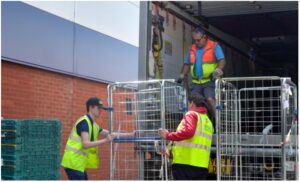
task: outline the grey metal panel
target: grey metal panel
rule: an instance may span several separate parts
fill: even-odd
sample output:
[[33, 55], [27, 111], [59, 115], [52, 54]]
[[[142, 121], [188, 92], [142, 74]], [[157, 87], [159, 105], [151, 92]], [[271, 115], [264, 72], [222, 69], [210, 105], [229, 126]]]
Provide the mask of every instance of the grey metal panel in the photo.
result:
[[1, 27], [2, 35], [2, 56], [12, 59], [56, 69], [71, 72], [73, 71], [73, 23], [43, 11], [21, 2], [1, 2], [2, 10], [2, 23]]
[[138, 80], [145, 80], [149, 79], [149, 72], [148, 74], [149, 67], [148, 69], [149, 63], [149, 50], [151, 39], [150, 41], [151, 33], [150, 34], [151, 27], [151, 23], [150, 25], [151, 20], [149, 6], [149, 2], [145, 1], [141, 1], [140, 4], [140, 18], [139, 47], [139, 62], [138, 71], [139, 69], [138, 76]]
[[298, 10], [298, 2], [296, 1], [226, 1], [222, 2], [216, 1], [203, 1], [202, 6], [203, 7], [202, 11], [202, 15], [207, 16], [205, 17], [222, 16], [232, 15], [249, 14], [261, 13], [274, 12], [287, 11], [294, 10]]
[[[225, 16], [231, 15], [254, 14], [263, 13], [276, 12], [296, 10], [298, 10], [298, 1], [201, 1], [201, 15], [206, 17]], [[185, 9], [185, 12], [186, 11], [193, 14], [194, 16], [198, 16], [198, 2], [200, 1], [186, 1], [182, 2], [178, 1], [179, 6], [183, 8], [187, 5], [189, 5], [192, 7], [189, 9]]]
[[20, 2], [2, 2], [2, 23], [1, 27], [2, 33], [2, 59], [44, 69], [94, 80], [101, 80], [105, 82], [134, 80], [138, 80], [138, 48], [129, 44], [74, 23], [62, 18], [46, 12], [24, 3]]
[[75, 70], [77, 74], [85, 75], [111, 81], [119, 81], [138, 80], [138, 47], [133, 46], [129, 44], [113, 38], [101, 33], [92, 30], [76, 24], [75, 31], [75, 58], [76, 70]]

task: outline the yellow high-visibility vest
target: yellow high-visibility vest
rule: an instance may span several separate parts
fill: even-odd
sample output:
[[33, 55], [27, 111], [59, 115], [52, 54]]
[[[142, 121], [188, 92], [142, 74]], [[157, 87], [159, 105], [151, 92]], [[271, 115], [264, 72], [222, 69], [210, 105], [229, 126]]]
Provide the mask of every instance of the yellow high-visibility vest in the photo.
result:
[[94, 168], [94, 169], [99, 167], [99, 163], [98, 146], [89, 148], [88, 149], [84, 149], [81, 139], [81, 137], [77, 134], [76, 127], [78, 123], [84, 119], [87, 121], [89, 130], [89, 138], [91, 141], [92, 131], [92, 126], [93, 130], [94, 140], [97, 140], [100, 127], [94, 122], [93, 121], [93, 125], [92, 125], [90, 120], [88, 116], [86, 115], [78, 119], [73, 127], [73, 128], [69, 136], [65, 149], [61, 165], [66, 168], [68, 168], [76, 170], [83, 172], [88, 168]]
[[[189, 139], [174, 142], [174, 144], [172, 148], [173, 160], [172, 164], [184, 164], [193, 166], [197, 167], [208, 168], [210, 157], [210, 151], [212, 140], [212, 136], [214, 131], [212, 123], [208, 117], [207, 114], [203, 114], [192, 111], [188, 112], [193, 112], [197, 114], [198, 118], [197, 125], [195, 133], [193, 137]], [[182, 121], [177, 128], [177, 131], [181, 129], [182, 127]]]

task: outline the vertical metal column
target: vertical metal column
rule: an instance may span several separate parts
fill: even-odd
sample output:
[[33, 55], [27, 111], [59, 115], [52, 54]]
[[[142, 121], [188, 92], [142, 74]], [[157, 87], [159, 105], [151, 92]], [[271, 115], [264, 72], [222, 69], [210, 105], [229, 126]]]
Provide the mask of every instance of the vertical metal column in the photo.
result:
[[[166, 128], [165, 117], [165, 111], [166, 113], [165, 108], [165, 81], [163, 80], [161, 84], [161, 122], [162, 120], [161, 125], [162, 128]], [[162, 156], [162, 161], [165, 165], [167, 163], [166, 156]], [[162, 140], [162, 145], [165, 150], [166, 148], [166, 141], [164, 140]], [[165, 176], [165, 180], [167, 180], [167, 169], [165, 166], [164, 170]], [[163, 176], [162, 179], [163, 180], [164, 180]]]
[[[216, 79], [215, 85], [216, 103], [216, 118], [215, 129], [218, 131], [220, 131], [220, 127], [221, 109], [221, 82], [220, 84], [221, 80], [219, 78], [217, 81]], [[220, 158], [221, 154], [220, 149], [219, 142], [216, 142], [216, 160], [217, 166], [221, 166]], [[221, 180], [221, 168], [219, 167], [217, 167], [217, 180]], [[216, 134], [216, 141], [218, 141], [222, 138], [221, 137], [219, 132], [215, 132]]]
[[[107, 99], [108, 103], [108, 107], [112, 108], [112, 101], [113, 103], [112, 94], [112, 90], [111, 92], [112, 87], [109, 85], [107, 88], [108, 97]], [[112, 114], [114, 113], [110, 112], [109, 111], [108, 118], [109, 124], [108, 122], [109, 128], [110, 133], [112, 130]], [[114, 179], [113, 178], [113, 164], [112, 166], [113, 162], [112, 157], [110, 157], [110, 180]], [[110, 143], [110, 156], [112, 155], [113, 151], [113, 143]]]
[[[284, 107], [284, 103], [286, 96], [283, 89], [282, 87], [281, 92], [281, 118], [282, 122], [281, 129], [281, 138], [283, 142], [285, 140], [285, 127], [286, 119], [285, 115], [286, 117], [286, 112]], [[285, 144], [283, 143], [283, 147], [280, 149], [282, 149], [281, 151], [281, 155], [283, 156], [281, 160], [282, 166], [282, 179], [285, 180], [286, 180], [286, 176], [285, 163], [286, 165], [285, 160]], [[283, 79], [281, 79], [281, 87], [283, 84]]]
[[140, 17], [139, 26], [139, 52], [138, 71], [139, 69], [138, 75], [138, 79], [141, 80], [147, 80], [149, 76], [149, 56], [150, 46], [151, 40], [150, 42], [151, 34], [151, 22], [152, 22], [151, 18], [151, 13], [149, 9], [150, 5], [149, 7], [150, 2], [146, 1], [140, 1], [140, 14], [139, 19]]

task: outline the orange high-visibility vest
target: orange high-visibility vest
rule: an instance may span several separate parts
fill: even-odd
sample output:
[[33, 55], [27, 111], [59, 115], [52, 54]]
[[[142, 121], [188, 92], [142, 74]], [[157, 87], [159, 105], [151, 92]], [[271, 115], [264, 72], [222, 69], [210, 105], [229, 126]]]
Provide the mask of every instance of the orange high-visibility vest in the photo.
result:
[[[205, 46], [204, 51], [202, 55], [202, 63], [207, 63], [216, 62], [215, 52], [215, 48], [217, 44], [217, 43], [209, 39], [208, 38]], [[192, 46], [190, 50], [190, 64], [194, 64], [196, 60], [196, 45], [194, 44], [192, 44]]]
[[212, 74], [215, 70], [217, 68], [217, 64], [215, 54], [215, 48], [217, 44], [217, 43], [209, 39], [208, 38], [205, 46], [204, 49], [202, 56], [202, 62], [203, 74], [202, 78], [197, 78], [195, 74], [195, 70], [194, 64], [196, 60], [196, 46], [197, 45], [193, 44], [190, 50], [190, 60], [191, 70], [192, 82], [199, 84], [205, 83], [209, 81]]

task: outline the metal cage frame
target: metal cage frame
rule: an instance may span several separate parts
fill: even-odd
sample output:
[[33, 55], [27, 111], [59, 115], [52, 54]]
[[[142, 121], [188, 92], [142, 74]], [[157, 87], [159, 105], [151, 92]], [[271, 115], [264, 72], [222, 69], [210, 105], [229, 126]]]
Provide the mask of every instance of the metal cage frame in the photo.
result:
[[170, 162], [164, 152], [167, 146], [167, 141], [160, 138], [158, 132], [158, 128], [164, 128], [170, 131], [175, 131], [187, 107], [187, 99], [185, 88], [172, 80], [151, 80], [147, 81], [119, 82], [110, 84], [108, 88], [109, 122], [109, 128], [110, 132], [122, 133], [135, 131], [135, 136], [131, 138], [125, 138], [117, 137], [110, 146], [110, 180], [167, 180], [172, 179], [170, 168]]
[[[216, 128], [217, 132], [216, 136], [217, 156], [217, 180], [298, 180], [298, 157], [298, 133], [297, 110], [297, 89], [295, 84], [291, 82], [290, 78], [270, 77], [239, 77], [235, 78], [224, 78], [216, 80]], [[230, 158], [231, 163], [225, 163], [221, 161]], [[229, 168], [229, 171], [224, 171]]]

